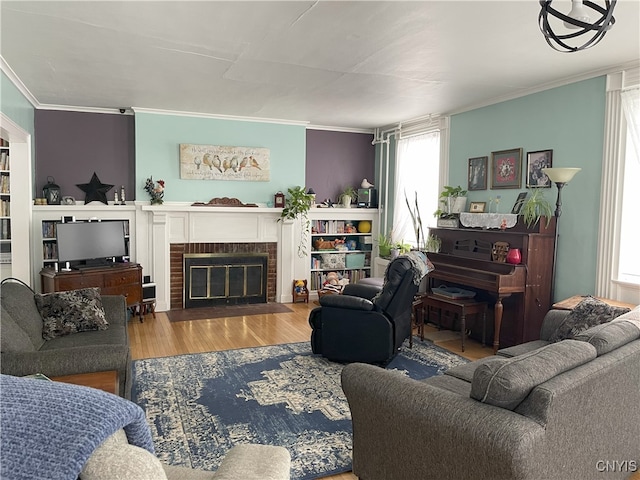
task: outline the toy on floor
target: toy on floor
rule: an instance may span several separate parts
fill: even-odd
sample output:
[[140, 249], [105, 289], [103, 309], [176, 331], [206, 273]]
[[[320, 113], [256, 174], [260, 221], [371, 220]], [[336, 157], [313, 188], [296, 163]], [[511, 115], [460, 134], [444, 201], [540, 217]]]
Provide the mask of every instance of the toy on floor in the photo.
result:
[[300, 279], [298, 280], [294, 280], [293, 285], [293, 302], [302, 301], [308, 303], [309, 292], [307, 286], [307, 279], [302, 280]]

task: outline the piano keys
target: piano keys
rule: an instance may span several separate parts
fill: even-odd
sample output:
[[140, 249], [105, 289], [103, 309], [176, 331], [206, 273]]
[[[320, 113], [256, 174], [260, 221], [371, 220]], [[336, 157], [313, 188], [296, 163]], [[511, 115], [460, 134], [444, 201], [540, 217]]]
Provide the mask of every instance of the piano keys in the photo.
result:
[[[527, 230], [521, 225], [505, 230], [484, 230], [469, 228], [432, 228], [429, 233], [441, 239], [441, 249], [439, 253], [429, 253], [428, 256], [436, 268], [428, 275], [430, 286], [450, 285], [476, 291], [478, 298], [487, 301], [491, 307], [488, 318], [493, 314], [494, 322], [493, 348], [495, 352], [500, 347], [510, 346], [538, 339], [543, 318], [552, 305], [552, 279], [555, 239], [555, 221], [548, 228], [545, 221], [534, 230]], [[522, 253], [522, 263], [517, 265], [491, 260], [491, 251], [486, 246], [505, 241], [512, 248], [519, 248]]]

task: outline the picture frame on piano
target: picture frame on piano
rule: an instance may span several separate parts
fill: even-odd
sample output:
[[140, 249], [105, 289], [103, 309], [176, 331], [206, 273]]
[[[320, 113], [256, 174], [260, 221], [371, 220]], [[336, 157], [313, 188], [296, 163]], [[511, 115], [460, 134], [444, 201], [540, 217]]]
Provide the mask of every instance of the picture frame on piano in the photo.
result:
[[514, 205], [512, 209], [511, 213], [516, 215], [520, 214], [520, 212], [528, 195], [528, 192], [521, 192], [518, 196]]
[[469, 212], [472, 213], [484, 213], [486, 205], [486, 202], [471, 202]]
[[491, 189], [508, 189], [521, 188], [522, 172], [522, 160], [523, 148], [516, 148], [514, 149], [492, 152], [491, 155], [491, 178], [492, 180]]

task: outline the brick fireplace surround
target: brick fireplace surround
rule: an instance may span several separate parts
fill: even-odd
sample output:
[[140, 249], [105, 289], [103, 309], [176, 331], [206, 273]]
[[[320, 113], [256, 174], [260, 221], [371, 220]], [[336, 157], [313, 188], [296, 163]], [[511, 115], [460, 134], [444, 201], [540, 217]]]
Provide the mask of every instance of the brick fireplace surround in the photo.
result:
[[183, 265], [183, 255], [195, 253], [268, 253], [267, 270], [267, 302], [274, 302], [276, 298], [277, 272], [277, 242], [263, 242], [261, 243], [172, 243], [170, 247], [170, 309], [178, 309], [182, 308], [183, 302], [183, 284], [184, 280]]

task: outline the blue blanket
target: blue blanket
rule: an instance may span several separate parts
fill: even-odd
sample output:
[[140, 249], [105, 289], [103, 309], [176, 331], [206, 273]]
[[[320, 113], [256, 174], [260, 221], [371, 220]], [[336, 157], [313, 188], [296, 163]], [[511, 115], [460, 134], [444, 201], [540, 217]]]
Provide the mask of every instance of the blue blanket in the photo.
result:
[[0, 426], [1, 430], [0, 449], [1, 462], [0, 477], [13, 480], [30, 479], [75, 480], [92, 452], [107, 438], [121, 428], [125, 430], [129, 443], [146, 449], [154, 454], [150, 433], [143, 410], [134, 403], [106, 392], [79, 386], [43, 380], [0, 375]]

